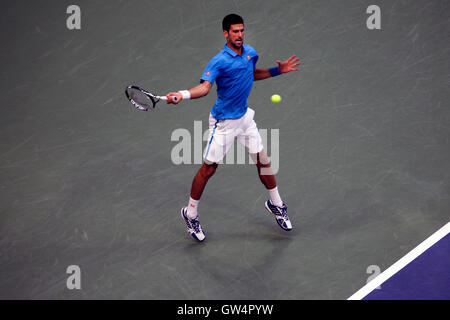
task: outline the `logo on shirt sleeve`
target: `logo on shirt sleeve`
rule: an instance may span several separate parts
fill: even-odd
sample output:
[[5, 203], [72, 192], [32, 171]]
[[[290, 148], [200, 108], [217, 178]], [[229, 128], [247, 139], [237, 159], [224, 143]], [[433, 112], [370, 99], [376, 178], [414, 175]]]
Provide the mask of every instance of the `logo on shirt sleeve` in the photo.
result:
[[208, 76], [211, 74], [208, 70], [206, 73], [205, 71], [205, 75]]
[[251, 56], [249, 55], [247, 55], [247, 59], [250, 60], [251, 60]]

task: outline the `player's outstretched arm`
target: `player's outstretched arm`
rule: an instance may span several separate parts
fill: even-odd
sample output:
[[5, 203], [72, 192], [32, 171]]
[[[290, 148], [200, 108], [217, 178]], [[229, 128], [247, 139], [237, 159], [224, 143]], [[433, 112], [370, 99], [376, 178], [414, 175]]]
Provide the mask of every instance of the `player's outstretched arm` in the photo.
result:
[[293, 54], [290, 58], [283, 62], [279, 61], [280, 60], [276, 61], [278, 65], [278, 67], [271, 68], [267, 69], [255, 69], [254, 72], [254, 79], [255, 81], [264, 79], [276, 76], [281, 74], [286, 73], [293, 71], [299, 71], [296, 67], [300, 65], [299, 58], [298, 58], [294, 55]]
[[[177, 92], [171, 92], [167, 94], [168, 99], [166, 103], [178, 104], [181, 100], [185, 99], [195, 99], [200, 98], [207, 95], [211, 89], [212, 85], [209, 81], [204, 81], [199, 85], [188, 90], [184, 90]], [[177, 96], [177, 101], [174, 101], [173, 97]]]

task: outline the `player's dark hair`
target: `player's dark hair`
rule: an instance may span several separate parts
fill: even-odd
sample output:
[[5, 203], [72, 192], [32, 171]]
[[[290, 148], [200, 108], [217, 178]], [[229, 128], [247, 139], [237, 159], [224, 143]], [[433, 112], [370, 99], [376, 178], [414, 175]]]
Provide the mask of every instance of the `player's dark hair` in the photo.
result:
[[229, 31], [231, 25], [236, 24], [244, 24], [243, 18], [240, 16], [236, 14], [230, 14], [226, 16], [225, 16], [222, 22], [222, 27], [224, 31]]

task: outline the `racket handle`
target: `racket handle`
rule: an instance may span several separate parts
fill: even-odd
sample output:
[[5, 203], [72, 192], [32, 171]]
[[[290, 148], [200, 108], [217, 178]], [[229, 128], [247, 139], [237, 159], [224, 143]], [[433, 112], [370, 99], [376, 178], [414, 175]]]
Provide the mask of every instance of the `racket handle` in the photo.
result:
[[[166, 96], [162, 96], [158, 98], [161, 100], [165, 100], [164, 101], [168, 100], [168, 97]], [[172, 96], [173, 101], [177, 102], [178, 100], [177, 96]]]

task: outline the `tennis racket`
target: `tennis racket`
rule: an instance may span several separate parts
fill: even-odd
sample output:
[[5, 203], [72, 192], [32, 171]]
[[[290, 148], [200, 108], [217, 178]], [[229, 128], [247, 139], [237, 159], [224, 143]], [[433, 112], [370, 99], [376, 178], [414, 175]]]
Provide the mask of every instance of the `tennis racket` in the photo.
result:
[[[146, 111], [154, 109], [157, 103], [162, 100], [166, 101], [168, 99], [167, 96], [158, 96], [151, 93], [146, 90], [139, 87], [131, 85], [126, 88], [125, 93], [127, 98], [137, 109], [142, 111]], [[177, 101], [177, 97], [175, 95], [172, 100]]]

